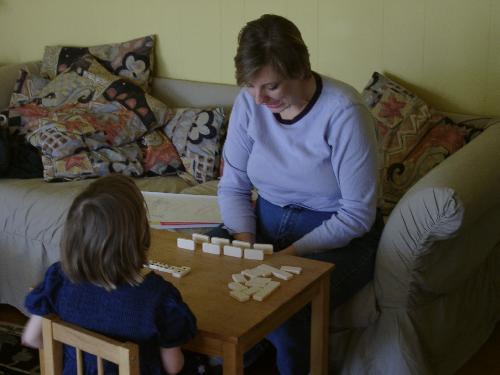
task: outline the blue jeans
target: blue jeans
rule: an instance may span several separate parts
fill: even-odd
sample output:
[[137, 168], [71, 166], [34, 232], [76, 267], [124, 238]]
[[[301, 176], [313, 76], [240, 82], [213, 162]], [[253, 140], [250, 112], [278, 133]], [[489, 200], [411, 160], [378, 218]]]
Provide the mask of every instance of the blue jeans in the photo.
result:
[[[376, 250], [383, 227], [382, 215], [377, 214], [377, 218], [371, 230], [364, 236], [353, 240], [345, 247], [307, 255], [305, 257], [312, 259], [334, 263], [336, 265], [330, 277], [331, 308], [332, 310], [346, 301], [371, 280], [373, 276]], [[285, 248], [332, 216], [333, 212], [324, 212], [314, 211], [295, 205], [279, 207], [259, 197], [256, 206], [257, 226], [256, 241], [262, 243], [272, 243], [276, 252]], [[310, 306], [306, 306], [266, 337], [276, 347], [277, 365], [281, 375], [309, 374], [310, 356]], [[222, 237], [231, 238], [229, 232], [222, 226], [211, 231], [208, 235]]]

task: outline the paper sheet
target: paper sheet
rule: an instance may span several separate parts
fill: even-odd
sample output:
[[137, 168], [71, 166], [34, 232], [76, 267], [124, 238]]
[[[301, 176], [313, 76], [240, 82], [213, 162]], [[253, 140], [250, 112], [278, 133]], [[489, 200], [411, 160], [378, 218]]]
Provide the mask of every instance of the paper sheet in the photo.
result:
[[154, 228], [165, 229], [188, 228], [213, 227], [219, 225], [222, 221], [221, 219], [216, 196], [153, 192], [148, 192], [142, 191], [143, 195], [147, 204], [150, 226]]

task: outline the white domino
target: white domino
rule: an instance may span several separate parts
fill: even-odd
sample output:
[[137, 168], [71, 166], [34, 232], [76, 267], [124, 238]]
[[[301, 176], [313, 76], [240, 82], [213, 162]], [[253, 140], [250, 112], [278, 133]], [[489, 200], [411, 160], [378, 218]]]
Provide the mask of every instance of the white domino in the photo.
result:
[[271, 276], [273, 271], [278, 269], [273, 267], [266, 264], [261, 264], [256, 267], [256, 272], [260, 272], [260, 276], [265, 276], [263, 277]]
[[228, 288], [232, 290], [242, 291], [247, 289], [248, 288], [244, 285], [240, 283], [234, 281], [227, 284]]
[[166, 272], [170, 274], [174, 274], [172, 273], [180, 271], [178, 267], [176, 266], [171, 266], [173, 265], [169, 266], [168, 265], [168, 269], [167, 267], [164, 272]]
[[250, 296], [258, 292], [263, 288], [259, 286], [252, 286], [248, 288], [246, 288], [240, 291]]
[[181, 278], [188, 274], [191, 270], [191, 268], [186, 266], [180, 266], [182, 267], [177, 267], [177, 269], [172, 272], [172, 276], [176, 277], [177, 278]]
[[273, 279], [270, 278], [256, 277], [254, 278], [244, 282], [245, 285], [249, 287], [256, 286], [260, 287], [264, 287], [266, 285]]
[[192, 240], [196, 243], [210, 242], [210, 237], [207, 235], [205, 235], [197, 233], [193, 233], [192, 236]]
[[242, 249], [239, 247], [229, 245], [225, 245], [223, 248], [223, 254], [227, 256], [230, 256], [240, 258], [242, 257]]
[[206, 242], [202, 244], [202, 251], [206, 253], [218, 255], [220, 255], [221, 251], [221, 249], [220, 245], [217, 244], [207, 243]]
[[230, 296], [241, 302], [244, 302], [249, 300], [250, 296], [240, 291], [234, 290], [233, 289], [230, 293]]
[[264, 254], [263, 250], [251, 249], [244, 249], [244, 257], [245, 259], [258, 260], [263, 260], [264, 258]]
[[276, 281], [270, 281], [268, 284], [255, 293], [254, 293], [252, 297], [253, 299], [258, 301], [262, 301], [268, 296], [276, 289], [279, 287], [280, 283]]
[[225, 238], [216, 237], [212, 237], [210, 242], [213, 244], [220, 245], [230, 245], [230, 240]]
[[272, 272], [273, 276], [284, 280], [288, 280], [292, 278], [293, 276], [293, 274], [279, 269], [276, 269], [276, 270]]
[[247, 280], [247, 279], [243, 274], [239, 273], [240, 274], [233, 274], [232, 276], [232, 280], [236, 282], [244, 284]]
[[302, 269], [301, 267], [291, 266], [282, 266], [279, 268], [283, 271], [299, 275], [302, 271]]
[[194, 240], [182, 238], [177, 238], [177, 246], [180, 248], [190, 250], [195, 250], [195, 244]]
[[250, 242], [235, 240], [233, 240], [231, 244], [234, 246], [242, 248], [251, 248], [251, 246]]
[[178, 266], [169, 265], [164, 263], [153, 261], [149, 261], [148, 263], [144, 265], [147, 268], [158, 271], [168, 273], [177, 278], [180, 278], [188, 274], [191, 270], [191, 268], [186, 266], [176, 267]]
[[[241, 272], [241, 274], [250, 278], [251, 279], [256, 277], [263, 276], [263, 274], [261, 270], [257, 268], [253, 268], [255, 269], [246, 269]], [[270, 276], [270, 273], [269, 274]]]
[[253, 246], [254, 249], [263, 250], [264, 254], [268, 255], [272, 255], [274, 251], [273, 246], [272, 244], [269, 244], [255, 243]]
[[162, 263], [153, 261], [149, 261], [145, 266], [146, 267], [153, 270], [158, 270], [156, 271], [171, 273], [169, 265]]
[[284, 280], [288, 280], [293, 277], [293, 274], [279, 269], [266, 264], [262, 264], [257, 267], [257, 268], [261, 270], [263, 272], [268, 272], [272, 273], [272, 275], [276, 277]]

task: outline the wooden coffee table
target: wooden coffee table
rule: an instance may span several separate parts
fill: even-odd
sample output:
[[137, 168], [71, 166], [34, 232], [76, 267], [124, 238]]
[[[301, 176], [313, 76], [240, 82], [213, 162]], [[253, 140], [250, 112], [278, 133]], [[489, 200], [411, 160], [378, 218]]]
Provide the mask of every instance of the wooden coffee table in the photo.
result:
[[[185, 345], [186, 349], [212, 356], [223, 356], [223, 369], [225, 374], [243, 374], [243, 353], [262, 339], [270, 332], [311, 301], [312, 307], [311, 332], [311, 374], [328, 374], [329, 286], [329, 273], [334, 268], [332, 264], [289, 255], [280, 255], [266, 256], [265, 261], [256, 261], [203, 253], [198, 245], [194, 252], [177, 248], [176, 241], [178, 237], [190, 238], [175, 232], [152, 230], [152, 244], [147, 258], [172, 265], [192, 267], [191, 273], [180, 279], [175, 278], [168, 274], [160, 273], [180, 290], [184, 300], [189, 306], [197, 318], [198, 334], [195, 338]], [[279, 280], [282, 285], [262, 302], [253, 301], [239, 302], [230, 296], [227, 284], [232, 281], [231, 275], [248, 268], [253, 268], [262, 263], [278, 267], [282, 265], [302, 266], [302, 273], [287, 281]]]

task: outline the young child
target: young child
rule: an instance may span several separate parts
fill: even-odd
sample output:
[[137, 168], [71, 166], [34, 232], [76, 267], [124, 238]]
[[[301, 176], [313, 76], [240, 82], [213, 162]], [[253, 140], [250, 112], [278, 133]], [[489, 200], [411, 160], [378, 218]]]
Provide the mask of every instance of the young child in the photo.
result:
[[[69, 210], [61, 242], [61, 261], [50, 266], [42, 283], [29, 293], [25, 301], [27, 309], [32, 315], [25, 328], [22, 339], [24, 344], [33, 347], [42, 347], [41, 317], [52, 312], [63, 320], [117, 339], [132, 341], [139, 344], [141, 374], [179, 373], [184, 365], [184, 358], [180, 346], [196, 334], [196, 319], [175, 287], [153, 272], [141, 276], [141, 269], [146, 260], [146, 253], [150, 245], [150, 234], [144, 198], [133, 180], [128, 177], [116, 174], [97, 179], [76, 197]], [[64, 374], [76, 374], [75, 349], [64, 348]], [[95, 357], [86, 354], [85, 361], [86, 374], [97, 373]], [[105, 373], [117, 373], [116, 365], [105, 362]]]

